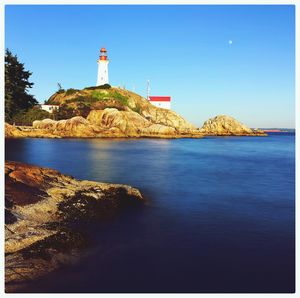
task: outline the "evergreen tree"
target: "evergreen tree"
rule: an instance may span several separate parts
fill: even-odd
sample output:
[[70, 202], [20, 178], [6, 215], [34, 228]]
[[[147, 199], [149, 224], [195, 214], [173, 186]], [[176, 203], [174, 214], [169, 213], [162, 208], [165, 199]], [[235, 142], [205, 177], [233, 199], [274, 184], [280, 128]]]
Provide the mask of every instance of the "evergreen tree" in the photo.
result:
[[21, 112], [24, 112], [38, 103], [34, 97], [28, 93], [28, 89], [32, 87], [33, 83], [29, 82], [28, 80], [32, 73], [24, 69], [24, 64], [19, 62], [16, 55], [15, 57], [12, 53], [6, 48], [5, 59], [5, 121], [12, 122], [15, 115]]

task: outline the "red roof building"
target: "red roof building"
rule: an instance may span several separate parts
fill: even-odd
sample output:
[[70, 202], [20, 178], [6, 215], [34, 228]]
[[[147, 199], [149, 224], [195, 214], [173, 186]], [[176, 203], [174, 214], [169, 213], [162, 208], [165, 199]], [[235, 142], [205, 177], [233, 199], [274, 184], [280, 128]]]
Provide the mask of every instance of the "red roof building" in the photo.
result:
[[156, 101], [169, 102], [171, 101], [171, 97], [169, 96], [149, 96], [149, 101]]
[[157, 107], [166, 109], [170, 109], [171, 107], [171, 97], [169, 96], [149, 96], [148, 100], [149, 100], [150, 103]]

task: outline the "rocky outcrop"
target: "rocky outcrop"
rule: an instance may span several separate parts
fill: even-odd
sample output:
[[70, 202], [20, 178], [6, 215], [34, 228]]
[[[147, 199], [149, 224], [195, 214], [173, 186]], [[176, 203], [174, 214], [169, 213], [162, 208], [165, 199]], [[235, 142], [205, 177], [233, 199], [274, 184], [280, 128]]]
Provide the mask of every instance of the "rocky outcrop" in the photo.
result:
[[241, 136], [262, 135], [266, 135], [263, 131], [259, 130], [254, 130], [244, 125], [232, 117], [224, 115], [220, 115], [213, 118], [211, 118], [204, 122], [204, 123], [200, 131], [201, 132], [206, 135], [212, 135], [225, 136], [230, 135]]
[[5, 132], [6, 137], [50, 137], [54, 138], [69, 137], [89, 138], [92, 137], [98, 138], [109, 137], [145, 137], [168, 138], [200, 138], [206, 135], [215, 135], [224, 136], [228, 135], [247, 136], [252, 136], [265, 135], [263, 131], [250, 129], [233, 118], [229, 116], [221, 115], [206, 121], [201, 129], [197, 128], [173, 111], [156, 107], [143, 97], [135, 93], [119, 88], [102, 89], [99, 87], [92, 87], [81, 90], [70, 89], [65, 92], [56, 93], [50, 97], [48, 103], [61, 105], [61, 109], [71, 110], [73, 115], [79, 115], [68, 119], [57, 121], [49, 119], [45, 119], [41, 121], [34, 121], [32, 127], [12, 127], [6, 123]]
[[6, 291], [11, 292], [23, 286], [28, 281], [54, 270], [63, 264], [75, 261], [88, 245], [88, 239], [83, 230], [80, 229], [81, 223], [85, 223], [104, 220], [115, 215], [125, 207], [141, 204], [145, 201], [138, 190], [127, 185], [110, 184], [88, 181], [79, 181], [70, 176], [64, 175], [55, 170], [25, 164], [17, 162], [5, 162], [5, 275]]
[[158, 124], [154, 124], [139, 114], [135, 112], [131, 111], [120, 111], [114, 108], [107, 108], [104, 110], [95, 110], [91, 111], [87, 118], [89, 122], [103, 129], [108, 129], [115, 128], [119, 133], [129, 137], [138, 137], [157, 136], [155, 135], [164, 136], [174, 136], [178, 134], [178, 133], [174, 127]]
[[7, 123], [5, 123], [5, 137], [8, 138], [23, 138], [27, 137], [40, 138], [59, 138], [59, 136], [55, 135], [54, 135], [50, 132], [44, 129], [37, 129], [32, 127], [24, 126], [14, 126]]
[[135, 112], [153, 124], [158, 124], [175, 128], [178, 132], [197, 129], [197, 128], [187, 121], [182, 117], [173, 111], [160, 108], [153, 105], [145, 98], [133, 92], [120, 88], [115, 87], [108, 89], [98, 89], [96, 86], [90, 89], [88, 88], [82, 90], [78, 90], [70, 95], [68, 91], [60, 93], [56, 93], [49, 98], [49, 103], [53, 104], [66, 105], [74, 109], [78, 103], [88, 105], [91, 110], [104, 110], [107, 108], [115, 108], [120, 111], [130, 111]]
[[134, 110], [138, 110], [141, 116], [145, 118], [149, 121], [154, 124], [158, 124], [166, 126], [175, 128], [179, 132], [185, 133], [189, 133], [194, 132], [195, 134], [196, 127], [187, 121], [182, 117], [175, 112], [170, 110], [159, 108], [151, 104], [148, 100], [137, 94], [123, 89], [118, 89], [119, 93], [128, 98], [128, 105], [130, 109]]
[[[18, 135], [18, 131], [19, 131], [16, 127], [7, 123], [5, 123], [5, 136], [8, 137], [13, 137]], [[21, 131], [20, 132], [21, 134]]]
[[143, 117], [142, 115], [131, 110], [122, 111], [115, 108], [107, 108], [103, 110], [91, 110], [86, 119], [80, 116], [77, 116], [70, 119], [57, 121], [46, 119], [39, 121], [34, 121], [32, 127], [15, 127], [6, 123], [5, 126], [5, 137], [48, 137], [52, 138], [73, 137], [83, 138], [128, 137], [135, 137], [178, 138], [199, 138], [212, 135], [221, 136], [266, 136], [265, 132], [261, 130], [254, 130], [249, 128], [230, 116], [220, 115], [205, 121], [201, 129], [197, 129], [190, 127], [184, 125], [180, 128], [180, 122], [172, 122], [169, 117], [165, 122], [169, 119], [168, 125], [154, 123], [148, 120], [150, 116]]
[[93, 137], [97, 136], [101, 134], [101, 129], [90, 123], [84, 118], [80, 116], [77, 116], [70, 119], [55, 121], [51, 119], [45, 119], [41, 121], [37, 120], [33, 122], [33, 127], [32, 125], [33, 130], [38, 129], [43, 130], [55, 136], [62, 137]]
[[191, 136], [200, 137], [201, 135], [197, 128], [173, 111], [165, 109], [159, 108], [151, 104], [148, 100], [137, 94], [120, 88], [100, 89], [96, 87], [92, 87], [92, 89], [87, 88], [82, 90], [78, 90], [70, 95], [66, 92], [54, 94], [49, 100], [49, 103], [67, 106], [73, 109], [77, 109], [78, 105], [87, 105], [91, 112], [86, 117], [89, 122], [101, 128], [102, 134], [106, 134], [112, 137], [118, 136], [125, 137], [182, 137]]
[[41, 135], [55, 137], [78, 137], [82, 138], [101, 137], [147, 137], [170, 138], [181, 138], [188, 137], [199, 138], [203, 136], [197, 129], [190, 129], [186, 127], [179, 130], [172, 126], [168, 126], [151, 122], [138, 113], [131, 110], [121, 111], [115, 108], [107, 108], [103, 110], [92, 110], [86, 119], [80, 116], [77, 116], [70, 119], [57, 121], [46, 119], [39, 121], [34, 121], [32, 127], [20, 127], [14, 128], [10, 125], [6, 123], [6, 137], [40, 137]]

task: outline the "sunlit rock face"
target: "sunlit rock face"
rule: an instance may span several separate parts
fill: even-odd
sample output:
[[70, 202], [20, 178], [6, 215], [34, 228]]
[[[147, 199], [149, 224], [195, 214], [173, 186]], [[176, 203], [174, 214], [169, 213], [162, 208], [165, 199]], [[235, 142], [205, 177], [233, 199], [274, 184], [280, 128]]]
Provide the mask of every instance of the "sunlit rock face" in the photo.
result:
[[246, 126], [232, 117], [224, 115], [220, 115], [213, 118], [211, 118], [204, 122], [204, 123], [200, 131], [201, 132], [206, 135], [260, 135], [265, 135], [263, 131], [259, 130], [254, 130]]
[[18, 162], [6, 161], [5, 166], [5, 279], [6, 291], [10, 292], [22, 287], [30, 280], [46, 274], [64, 264], [76, 261], [87, 246], [89, 242], [84, 232], [76, 229], [82, 223], [101, 221], [117, 215], [122, 209], [143, 204], [144, 200], [139, 190], [126, 185], [111, 184], [89, 181], [80, 181], [52, 169], [39, 167]]

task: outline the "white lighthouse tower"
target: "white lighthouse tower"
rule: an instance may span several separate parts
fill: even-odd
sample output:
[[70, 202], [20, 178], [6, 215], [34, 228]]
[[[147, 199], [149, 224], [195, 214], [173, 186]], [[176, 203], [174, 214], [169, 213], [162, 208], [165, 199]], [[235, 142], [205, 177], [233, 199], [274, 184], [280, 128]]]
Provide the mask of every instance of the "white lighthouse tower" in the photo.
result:
[[108, 71], [108, 65], [109, 61], [107, 57], [107, 52], [105, 48], [102, 48], [101, 47], [99, 60], [97, 60], [98, 66], [97, 87], [98, 86], [106, 84], [109, 84]]

